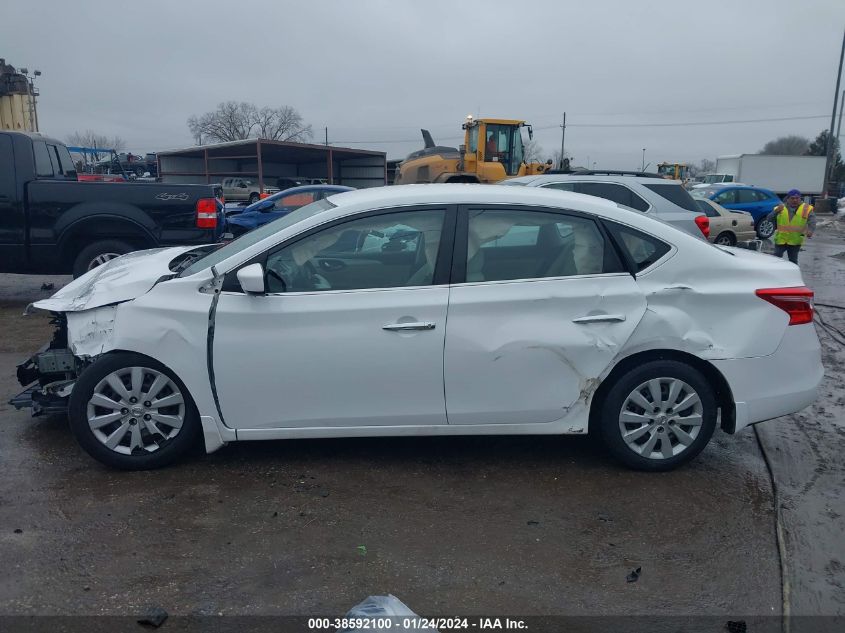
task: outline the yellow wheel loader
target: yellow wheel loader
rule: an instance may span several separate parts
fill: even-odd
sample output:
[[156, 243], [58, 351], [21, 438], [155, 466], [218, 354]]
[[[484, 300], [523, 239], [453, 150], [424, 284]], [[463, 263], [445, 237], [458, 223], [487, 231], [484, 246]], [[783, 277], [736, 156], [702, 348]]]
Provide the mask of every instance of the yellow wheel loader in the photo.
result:
[[552, 168], [551, 160], [545, 163], [525, 163], [521, 127], [528, 127], [529, 138], [533, 138], [532, 127], [523, 121], [502, 119], [477, 119], [469, 115], [462, 127], [465, 131], [465, 142], [458, 148], [436, 146], [428, 130], [421, 130], [424, 142], [424, 149], [411, 153], [399, 166], [394, 184], [435, 183], [495, 183], [507, 178], [544, 173]]

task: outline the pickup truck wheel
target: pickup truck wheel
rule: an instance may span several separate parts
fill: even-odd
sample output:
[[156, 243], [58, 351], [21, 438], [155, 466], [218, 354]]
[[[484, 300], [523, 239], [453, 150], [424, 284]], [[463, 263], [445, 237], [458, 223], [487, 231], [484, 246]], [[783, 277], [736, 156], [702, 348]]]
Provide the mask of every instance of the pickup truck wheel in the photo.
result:
[[88, 245], [81, 250], [74, 261], [73, 268], [73, 277], [76, 278], [116, 257], [138, 249], [131, 244], [120, 240], [102, 240]]
[[144, 470], [162, 467], [175, 461], [201, 440], [201, 426], [197, 410], [183, 382], [165, 366], [151, 358], [136, 353], [120, 352], [104, 355], [84, 370], [75, 384], [70, 398], [68, 414], [71, 430], [83, 449], [102, 464], [125, 470]]
[[260, 197], [258, 193], [252, 193], [249, 197], [248, 202], [250, 205], [255, 203], [259, 201]]

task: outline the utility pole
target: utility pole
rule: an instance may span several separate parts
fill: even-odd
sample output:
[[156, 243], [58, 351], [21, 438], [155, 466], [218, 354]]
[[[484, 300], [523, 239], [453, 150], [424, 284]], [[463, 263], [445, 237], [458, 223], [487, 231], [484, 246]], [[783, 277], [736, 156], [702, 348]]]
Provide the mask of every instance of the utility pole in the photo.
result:
[[839, 139], [841, 132], [843, 110], [845, 107], [845, 90], [842, 90], [839, 108], [839, 121], [838, 119], [836, 138]]
[[824, 186], [826, 196], [828, 187], [832, 177], [834, 148], [834, 137], [833, 133], [836, 116], [843, 64], [843, 59], [845, 59], [845, 32], [843, 32], [843, 38], [837, 75], [836, 84], [836, 88], [834, 94], [834, 101], [831, 122], [828, 132], [825, 173], [825, 179]]
[[325, 145], [327, 146], [329, 145], [328, 138], [328, 129], [326, 125], [325, 130]]
[[561, 151], [559, 169], [563, 170], [564, 166], [565, 152], [565, 138], [566, 118], [566, 114], [564, 111], [563, 116], [563, 121], [561, 126], [562, 130]]
[[642, 151], [642, 163], [641, 172], [644, 172], [645, 170], [645, 158], [646, 148], [643, 148]]

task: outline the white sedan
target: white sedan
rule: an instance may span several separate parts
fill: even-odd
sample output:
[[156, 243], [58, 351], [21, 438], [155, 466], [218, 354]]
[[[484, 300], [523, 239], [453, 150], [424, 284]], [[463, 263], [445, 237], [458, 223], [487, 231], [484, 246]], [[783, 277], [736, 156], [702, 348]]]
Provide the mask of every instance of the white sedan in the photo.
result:
[[92, 457], [117, 468], [144, 469], [167, 465], [200, 440], [208, 453], [234, 441], [294, 438], [508, 434], [599, 434], [611, 454], [632, 468], [666, 471], [688, 461], [704, 450], [718, 423], [731, 434], [757, 422], [798, 411], [813, 402], [823, 372], [811, 296], [794, 264], [746, 250], [713, 246], [658, 221], [591, 196], [539, 189], [477, 185], [411, 185], [348, 192], [308, 205], [219, 248], [166, 248], [127, 254], [87, 273], [35, 307], [57, 313], [58, 330], [50, 346], [19, 367], [21, 383], [37, 383], [13, 401], [39, 412], [67, 409], [73, 433]]

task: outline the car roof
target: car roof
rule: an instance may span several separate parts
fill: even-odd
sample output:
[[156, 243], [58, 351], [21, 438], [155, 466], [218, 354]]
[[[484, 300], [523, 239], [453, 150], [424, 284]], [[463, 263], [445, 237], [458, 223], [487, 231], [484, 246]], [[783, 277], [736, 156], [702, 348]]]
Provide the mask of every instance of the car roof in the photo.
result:
[[316, 184], [309, 184], [285, 189], [270, 196], [267, 198], [281, 198], [292, 194], [303, 193], [314, 191], [332, 191], [341, 192], [354, 191], [354, 188], [340, 185]]
[[609, 174], [588, 174], [569, 173], [565, 174], [543, 174], [509, 179], [499, 184], [506, 185], [523, 185], [558, 182], [562, 182], [567, 180], [609, 182], [628, 183], [633, 182], [643, 184], [681, 184], [680, 181], [656, 177], [648, 177], [632, 175]]
[[[617, 216], [623, 208], [613, 202], [593, 196], [565, 191], [523, 187], [508, 187], [497, 185], [459, 183], [461, 184], [422, 184], [396, 185], [356, 190], [332, 196], [331, 201], [336, 205], [343, 207], [342, 215], [355, 213], [360, 210], [392, 206], [404, 206], [430, 204], [505, 204], [534, 205], [566, 209], [577, 209], [609, 217]], [[625, 209], [626, 214], [632, 211]]]

